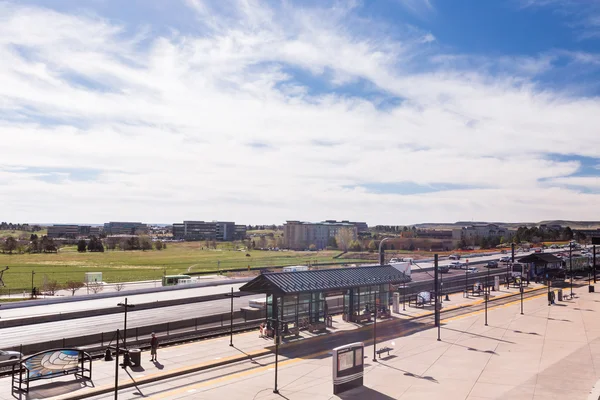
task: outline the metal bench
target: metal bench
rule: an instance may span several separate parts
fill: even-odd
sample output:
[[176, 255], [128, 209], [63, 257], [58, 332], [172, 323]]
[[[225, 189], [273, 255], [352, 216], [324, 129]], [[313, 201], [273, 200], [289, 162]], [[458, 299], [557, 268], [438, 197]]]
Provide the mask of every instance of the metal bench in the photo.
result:
[[377, 350], [376, 351], [377, 355], [378, 353], [379, 358], [381, 358], [381, 354], [383, 353], [387, 353], [387, 356], [389, 356], [389, 352], [394, 349], [392, 348], [388, 347], [384, 347]]
[[72, 375], [91, 380], [92, 374], [92, 360], [90, 355], [84, 351], [79, 349], [54, 349], [37, 353], [21, 360], [12, 366], [12, 386], [13, 390], [27, 393], [31, 382], [42, 379], [49, 379], [67, 375]]

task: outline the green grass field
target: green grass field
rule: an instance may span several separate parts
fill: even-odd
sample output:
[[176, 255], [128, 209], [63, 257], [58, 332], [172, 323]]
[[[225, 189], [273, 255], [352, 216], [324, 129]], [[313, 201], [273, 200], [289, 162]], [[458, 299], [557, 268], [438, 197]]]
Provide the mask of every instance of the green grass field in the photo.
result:
[[225, 245], [215, 250], [203, 248], [205, 244], [201, 242], [184, 242], [180, 243], [168, 243], [167, 250], [157, 251], [109, 251], [102, 253], [78, 253], [75, 246], [64, 247], [56, 254], [0, 254], [0, 269], [9, 265], [9, 270], [4, 273], [4, 281], [8, 289], [31, 288], [31, 272], [35, 270], [34, 285], [40, 288], [45, 278], [63, 283], [69, 280], [83, 281], [85, 272], [102, 272], [104, 282], [119, 282], [156, 279], [160, 279], [165, 271], [169, 274], [180, 274], [188, 272], [211, 271], [236, 268], [246, 269], [249, 264], [251, 268], [284, 265], [299, 265], [311, 262], [352, 262], [352, 259], [336, 260], [331, 258], [340, 252], [335, 251], [305, 252], [286, 251], [276, 252], [255, 250], [250, 252], [235, 250], [233, 245]]

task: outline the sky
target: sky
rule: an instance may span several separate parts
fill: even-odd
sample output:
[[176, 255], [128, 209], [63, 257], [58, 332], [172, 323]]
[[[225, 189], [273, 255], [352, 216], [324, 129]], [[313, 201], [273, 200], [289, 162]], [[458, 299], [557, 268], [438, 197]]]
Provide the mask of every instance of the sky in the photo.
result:
[[57, 0], [0, 2], [0, 220], [14, 222], [63, 223], [98, 223], [123, 220], [165, 224], [187, 220], [231, 220], [244, 224], [279, 224], [289, 220], [343, 219], [390, 225], [463, 221], [538, 221], [548, 219], [600, 220], [600, 1], [560, 0], [341, 0], [265, 1], [243, 0]]

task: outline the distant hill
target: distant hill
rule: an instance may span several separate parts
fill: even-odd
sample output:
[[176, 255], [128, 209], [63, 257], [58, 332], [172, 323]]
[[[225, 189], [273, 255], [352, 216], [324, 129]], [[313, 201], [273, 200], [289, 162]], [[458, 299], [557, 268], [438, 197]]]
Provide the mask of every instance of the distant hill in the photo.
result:
[[568, 226], [574, 229], [595, 229], [600, 228], [600, 221], [582, 221], [560, 220], [544, 220], [546, 221], [534, 222], [499, 222], [477, 221], [460, 221], [453, 223], [426, 223], [416, 224], [415, 226], [420, 229], [453, 229], [474, 224], [482, 224], [489, 223], [512, 229], [516, 229], [521, 226], [537, 226], [542, 224], [549, 225], [560, 225], [564, 227]]

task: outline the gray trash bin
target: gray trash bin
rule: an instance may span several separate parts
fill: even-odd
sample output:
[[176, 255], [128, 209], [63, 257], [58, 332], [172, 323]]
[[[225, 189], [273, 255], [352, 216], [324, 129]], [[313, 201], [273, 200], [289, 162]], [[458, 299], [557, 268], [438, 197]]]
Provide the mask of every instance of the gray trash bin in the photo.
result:
[[139, 349], [129, 349], [130, 360], [133, 367], [134, 366], [140, 366], [141, 364], [141, 350]]
[[558, 301], [563, 301], [563, 293], [562, 289], [558, 289]]

